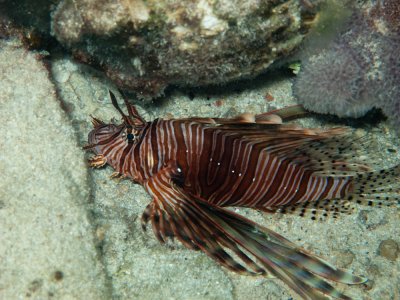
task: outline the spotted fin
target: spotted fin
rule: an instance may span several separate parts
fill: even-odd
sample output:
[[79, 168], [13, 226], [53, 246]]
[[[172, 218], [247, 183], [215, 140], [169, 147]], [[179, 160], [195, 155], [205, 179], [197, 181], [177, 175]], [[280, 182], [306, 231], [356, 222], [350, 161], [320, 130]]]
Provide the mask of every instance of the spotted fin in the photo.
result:
[[[340, 214], [351, 214], [355, 209], [354, 204], [356, 203], [361, 205], [383, 207], [400, 207], [400, 164], [391, 168], [384, 170], [364, 172], [358, 171], [353, 177], [354, 183], [349, 195], [341, 199], [328, 199], [294, 204], [273, 209], [273, 212], [277, 212], [287, 214], [294, 214], [303, 217], [307, 217], [313, 220], [323, 220], [327, 217], [331, 217], [335, 218]], [[261, 208], [261, 210], [268, 211], [268, 210]]]
[[352, 214], [355, 208], [352, 202], [347, 200], [335, 199], [328, 199], [324, 200], [320, 200], [311, 202], [307, 202], [290, 205], [277, 208], [275, 211], [279, 213], [297, 215], [301, 217], [308, 218], [312, 220], [322, 221], [330, 217], [336, 218], [340, 215], [348, 215]]
[[351, 176], [360, 173], [372, 171], [370, 163], [366, 158], [366, 144], [368, 144], [370, 137], [366, 136], [359, 136], [349, 129], [343, 131], [339, 136], [335, 135], [326, 138], [305, 143], [296, 148], [286, 156], [294, 163], [306, 160], [307, 162], [307, 168], [314, 170], [314, 174], [320, 176]]
[[353, 190], [354, 193], [365, 194], [374, 194], [384, 192], [392, 192], [398, 190], [399, 186], [400, 172], [400, 165], [398, 165], [387, 169], [380, 170], [378, 171], [374, 171], [363, 173], [358, 174], [356, 180]]
[[351, 194], [346, 198], [361, 204], [372, 206], [400, 206], [400, 165], [397, 165], [390, 168], [381, 170], [362, 173], [358, 173], [355, 177], [354, 183]]
[[323, 278], [347, 284], [355, 284], [364, 283], [366, 279], [338, 269], [321, 259], [309, 253], [278, 234], [247, 219], [229, 210], [218, 207], [187, 193], [175, 183], [175, 179], [181, 177], [180, 169], [171, 163], [152, 178], [147, 181], [144, 186], [153, 197], [153, 202], [147, 207], [142, 219], [143, 228], [149, 220], [156, 236], [162, 243], [169, 237], [175, 237], [190, 249], [199, 249], [222, 265], [235, 272], [255, 275], [262, 274], [270, 274], [281, 279], [298, 294], [305, 299], [327, 299], [324, 295], [340, 299], [351, 299], [326, 282]]

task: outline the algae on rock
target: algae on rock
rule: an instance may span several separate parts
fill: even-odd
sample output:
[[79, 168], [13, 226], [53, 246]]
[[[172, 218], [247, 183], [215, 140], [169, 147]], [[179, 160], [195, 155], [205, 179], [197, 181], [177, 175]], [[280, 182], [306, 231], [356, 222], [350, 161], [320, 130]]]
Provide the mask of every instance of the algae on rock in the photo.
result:
[[80, 0], [76, 1], [62, 0], [53, 14], [52, 25], [53, 33], [58, 40], [71, 49], [79, 60], [92, 63], [104, 69], [110, 78], [120, 86], [133, 90], [142, 98], [152, 98], [162, 94], [166, 86], [171, 84], [182, 86], [197, 86], [222, 83], [243, 78], [256, 76], [265, 70], [276, 60], [290, 53], [301, 41], [306, 31], [306, 20], [311, 14], [305, 12], [300, 0], [239, 1], [210, 0], [194, 1], [155, 0], [141, 1]]

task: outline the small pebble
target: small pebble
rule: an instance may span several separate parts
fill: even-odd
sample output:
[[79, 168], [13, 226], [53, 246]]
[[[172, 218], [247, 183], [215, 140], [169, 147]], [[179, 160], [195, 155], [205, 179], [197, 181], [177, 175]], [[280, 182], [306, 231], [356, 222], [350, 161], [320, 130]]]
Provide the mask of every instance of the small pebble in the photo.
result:
[[378, 265], [374, 264], [373, 264], [369, 266], [368, 267], [366, 273], [369, 277], [369, 279], [373, 279], [371, 278], [382, 276], [381, 271]]
[[34, 280], [29, 284], [28, 288], [29, 292], [34, 293], [40, 289], [43, 285], [43, 280], [41, 279], [36, 279]]
[[108, 229], [104, 226], [100, 226], [96, 229], [95, 233], [96, 233], [97, 242], [99, 242], [99, 243], [104, 241], [107, 230]]
[[358, 218], [361, 222], [364, 225], [369, 229], [374, 229], [378, 227], [386, 224], [387, 222], [382, 215], [378, 210], [361, 210], [360, 212], [359, 210]]
[[379, 255], [384, 257], [391, 261], [395, 261], [396, 260], [398, 256], [400, 251], [399, 246], [397, 242], [391, 239], [387, 239], [389, 240], [385, 240], [380, 243], [378, 250]]
[[55, 271], [53, 275], [55, 280], [57, 281], [61, 281], [63, 279], [64, 275], [62, 271]]
[[224, 101], [222, 100], [219, 100], [215, 101], [214, 105], [217, 107], [221, 107], [224, 103]]
[[267, 93], [264, 97], [266, 101], [270, 102], [275, 100], [275, 98], [269, 93]]
[[355, 257], [354, 253], [348, 250], [344, 251], [338, 251], [334, 254], [336, 254], [336, 265], [341, 268], [345, 268], [349, 267], [352, 263]]

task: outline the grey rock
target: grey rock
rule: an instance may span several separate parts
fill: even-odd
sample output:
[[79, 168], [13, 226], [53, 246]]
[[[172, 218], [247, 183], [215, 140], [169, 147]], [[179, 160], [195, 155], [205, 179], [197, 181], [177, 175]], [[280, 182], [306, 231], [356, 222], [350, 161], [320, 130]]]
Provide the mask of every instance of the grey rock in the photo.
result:
[[77, 144], [74, 132], [56, 97], [55, 88], [48, 78], [47, 70], [38, 60], [36, 54], [28, 52], [20, 47], [19, 41], [14, 40], [8, 41], [0, 40], [0, 130], [2, 134], [0, 145], [0, 168], [2, 175], [0, 183], [0, 237], [0, 299], [7, 299], [45, 299], [53, 297], [60, 299], [107, 299], [107, 284], [93, 239], [92, 228], [85, 208], [88, 196], [87, 172], [81, 151]]
[[159, 96], [168, 85], [197, 86], [223, 83], [237, 79], [256, 76], [267, 69], [275, 60], [288, 54], [301, 42], [307, 27], [302, 4], [300, 0], [238, 1], [214, 1], [206, 0], [198, 1], [152, 0], [148, 1], [136, 0], [131, 1], [91, 0], [62, 0], [52, 15], [52, 28], [54, 36], [75, 53], [75, 57], [82, 61], [91, 63], [106, 71], [107, 75], [120, 86], [135, 91], [140, 98], [148, 99]]

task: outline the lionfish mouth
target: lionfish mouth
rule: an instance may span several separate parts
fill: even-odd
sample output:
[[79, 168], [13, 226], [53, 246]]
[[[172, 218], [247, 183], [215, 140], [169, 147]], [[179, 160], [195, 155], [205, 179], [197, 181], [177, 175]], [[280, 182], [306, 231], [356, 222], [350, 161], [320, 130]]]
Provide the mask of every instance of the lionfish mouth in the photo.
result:
[[85, 150], [91, 150], [95, 152], [96, 152], [94, 148], [98, 145], [98, 141], [96, 137], [96, 135], [97, 129], [92, 129], [94, 130], [91, 130], [88, 136], [88, 144], [82, 148]]
[[96, 137], [97, 130], [96, 129], [92, 129], [94, 130], [91, 130], [88, 136], [88, 140], [89, 144], [93, 145], [97, 144], [98, 140]]
[[101, 127], [106, 125], [104, 122], [97, 118], [91, 115], [89, 116], [93, 119], [91, 121], [94, 128], [91, 130], [88, 136], [88, 145], [84, 146], [83, 149], [85, 150], [89, 150], [93, 148], [97, 145], [98, 142], [96, 138], [96, 134], [97, 132]]

